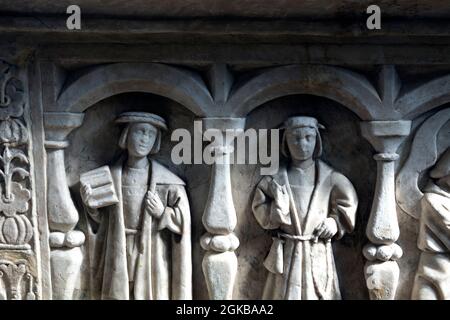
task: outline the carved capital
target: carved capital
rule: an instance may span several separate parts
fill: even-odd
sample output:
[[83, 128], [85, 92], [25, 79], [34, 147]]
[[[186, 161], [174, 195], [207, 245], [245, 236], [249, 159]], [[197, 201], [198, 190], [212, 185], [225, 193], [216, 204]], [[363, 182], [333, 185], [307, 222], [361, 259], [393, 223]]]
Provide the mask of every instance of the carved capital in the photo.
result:
[[361, 123], [361, 132], [363, 137], [369, 141], [378, 153], [387, 154], [395, 154], [399, 146], [409, 134], [411, 129], [411, 121], [395, 120], [397, 121], [369, 121]]
[[228, 130], [233, 130], [242, 129], [245, 127], [245, 123], [246, 119], [244, 118], [236, 118], [216, 117], [213, 117], [209, 118], [203, 118], [202, 120], [203, 126], [205, 130], [211, 129], [215, 129], [220, 131], [224, 133]]
[[64, 148], [68, 146], [68, 142], [66, 140], [67, 136], [75, 129], [81, 126], [83, 122], [84, 118], [84, 113], [51, 112], [44, 113], [45, 141], [45, 145], [47, 149], [60, 149]]

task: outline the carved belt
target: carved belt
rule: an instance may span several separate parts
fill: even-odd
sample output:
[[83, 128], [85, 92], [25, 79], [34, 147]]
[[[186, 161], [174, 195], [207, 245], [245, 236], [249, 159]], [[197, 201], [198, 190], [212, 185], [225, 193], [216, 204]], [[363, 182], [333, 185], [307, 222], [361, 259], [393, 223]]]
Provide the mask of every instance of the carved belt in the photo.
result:
[[277, 274], [283, 274], [284, 270], [284, 261], [283, 263], [284, 255], [284, 250], [283, 246], [286, 239], [299, 242], [302, 241], [313, 241], [315, 244], [318, 240], [318, 236], [312, 234], [306, 235], [293, 235], [281, 232], [277, 232], [277, 236], [273, 237], [273, 242], [269, 253], [264, 261], [264, 266], [271, 272]]
[[317, 242], [318, 240], [318, 236], [312, 234], [306, 235], [293, 235], [285, 233], [279, 232], [277, 234], [278, 238], [283, 238], [296, 241], [309, 241], [314, 240], [312, 241]]
[[125, 234], [128, 235], [135, 235], [140, 234], [141, 230], [135, 229], [133, 229], [125, 228]]
[[[284, 272], [284, 239], [296, 241], [312, 241], [317, 244], [318, 240], [318, 236], [312, 234], [308, 235], [293, 235], [281, 232], [278, 232], [276, 237], [273, 237], [273, 243], [268, 255], [263, 263], [267, 270], [275, 274], [282, 275]], [[326, 284], [324, 289], [319, 284], [318, 280], [322, 275], [317, 275], [314, 265], [311, 266], [311, 270], [314, 287], [319, 299], [325, 299], [332, 286], [333, 276], [332, 252], [330, 247], [326, 247], [326, 252], [327, 267], [326, 276]], [[314, 258], [313, 248], [310, 253], [310, 258], [313, 264]], [[328, 240], [324, 242], [331, 242]]]

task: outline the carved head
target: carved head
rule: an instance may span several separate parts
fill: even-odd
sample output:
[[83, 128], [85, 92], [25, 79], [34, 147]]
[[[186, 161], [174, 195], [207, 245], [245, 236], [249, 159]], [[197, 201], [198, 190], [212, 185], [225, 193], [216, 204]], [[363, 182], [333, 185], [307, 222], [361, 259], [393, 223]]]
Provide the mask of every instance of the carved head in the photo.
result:
[[450, 190], [450, 148], [447, 148], [447, 149], [437, 162], [434, 167], [430, 172], [430, 177], [437, 180], [438, 184], [448, 190]]
[[152, 113], [138, 112], [127, 112], [120, 115], [116, 122], [117, 123], [126, 123], [127, 125], [124, 129], [119, 140], [119, 145], [122, 149], [127, 150], [130, 155], [137, 157], [144, 157], [158, 152], [160, 148], [161, 138], [161, 130], [168, 130], [164, 119]]
[[306, 160], [312, 158], [317, 158], [321, 156], [322, 150], [322, 142], [319, 129], [325, 129], [315, 118], [299, 116], [288, 118], [284, 123], [283, 128], [285, 128], [282, 139], [282, 152], [284, 156], [298, 160]]

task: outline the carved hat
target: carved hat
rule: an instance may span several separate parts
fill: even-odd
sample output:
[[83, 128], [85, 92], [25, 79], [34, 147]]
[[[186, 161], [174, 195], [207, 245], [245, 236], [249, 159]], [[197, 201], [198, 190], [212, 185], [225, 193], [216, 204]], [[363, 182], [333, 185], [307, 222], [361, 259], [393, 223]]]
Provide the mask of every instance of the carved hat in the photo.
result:
[[325, 129], [325, 127], [319, 123], [317, 119], [313, 117], [303, 116], [296, 116], [286, 119], [280, 129], [285, 129], [283, 133], [282, 140], [281, 151], [284, 156], [290, 158], [290, 154], [289, 149], [287, 145], [286, 138], [286, 131], [290, 129], [300, 128], [307, 127], [315, 129], [316, 133], [316, 147], [314, 153], [314, 158], [320, 157], [322, 153], [322, 141], [319, 129]]
[[167, 125], [165, 120], [161, 117], [157, 115], [152, 113], [142, 112], [126, 112], [124, 113], [123, 113], [117, 118], [115, 122], [118, 123], [149, 123], [160, 129], [164, 130], [168, 130]]
[[281, 128], [282, 129], [292, 129], [302, 127], [309, 127], [317, 129], [325, 129], [325, 127], [319, 123], [317, 119], [312, 117], [304, 116], [295, 116], [287, 119], [283, 124]]
[[450, 175], [450, 148], [447, 148], [447, 149], [437, 162], [434, 167], [430, 172], [430, 177], [435, 179], [439, 179], [447, 176]]
[[125, 112], [118, 117], [115, 122], [121, 124], [127, 124], [120, 137], [119, 142], [119, 147], [122, 149], [127, 149], [127, 143], [128, 135], [130, 128], [130, 124], [135, 123], [149, 123], [157, 128], [157, 135], [155, 143], [150, 153], [150, 154], [154, 154], [158, 152], [160, 148], [161, 144], [161, 130], [167, 130], [166, 121], [161, 117], [157, 115], [152, 113], [142, 112]]

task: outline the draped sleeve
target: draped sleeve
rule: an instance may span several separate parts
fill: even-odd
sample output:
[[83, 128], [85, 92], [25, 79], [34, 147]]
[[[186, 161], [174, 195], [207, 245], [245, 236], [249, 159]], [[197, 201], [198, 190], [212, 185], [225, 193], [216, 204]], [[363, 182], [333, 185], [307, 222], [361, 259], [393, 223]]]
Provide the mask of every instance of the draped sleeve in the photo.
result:
[[172, 232], [178, 234], [182, 234], [183, 226], [183, 216], [188, 215], [189, 213], [189, 205], [186, 193], [184, 186], [180, 185], [174, 185], [169, 188], [167, 195], [167, 202], [166, 207], [161, 217], [159, 222], [158, 229], [161, 230], [166, 228]]
[[291, 220], [289, 212], [283, 213], [273, 200], [270, 190], [269, 185], [273, 178], [271, 177], [264, 177], [259, 183], [256, 188], [252, 203], [252, 210], [256, 219], [262, 228], [270, 230], [280, 228], [281, 225], [291, 225]]
[[358, 204], [358, 198], [355, 189], [349, 180], [342, 174], [334, 172], [332, 176], [332, 187], [330, 199], [330, 212], [329, 217], [334, 218], [338, 227], [338, 231], [335, 238], [340, 239], [346, 233], [352, 232], [355, 226], [356, 213]]
[[450, 198], [434, 193], [428, 192], [424, 194], [421, 203], [421, 225], [418, 240], [418, 245], [421, 250], [435, 252], [450, 252]]

